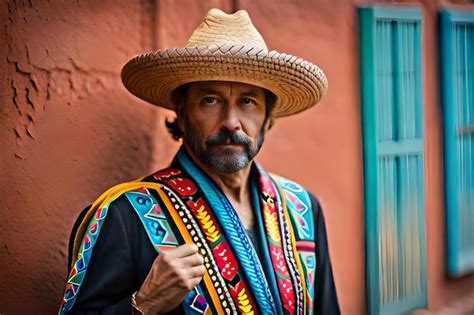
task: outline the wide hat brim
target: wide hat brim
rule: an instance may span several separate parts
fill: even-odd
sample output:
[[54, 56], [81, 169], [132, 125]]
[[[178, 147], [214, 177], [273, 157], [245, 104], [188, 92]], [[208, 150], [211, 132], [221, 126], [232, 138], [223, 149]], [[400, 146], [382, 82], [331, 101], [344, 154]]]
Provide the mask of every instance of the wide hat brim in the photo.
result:
[[172, 48], [141, 55], [132, 59], [123, 67], [121, 75], [124, 86], [134, 95], [150, 103], [169, 109], [174, 109], [171, 94], [178, 87], [187, 83], [201, 81], [231, 81], [245, 83], [268, 89], [276, 95], [276, 101], [272, 113], [273, 117], [289, 116], [310, 108], [318, 102], [327, 91], [327, 80], [322, 70], [312, 63], [288, 54], [254, 48], [243, 45], [214, 44], [180, 48]]

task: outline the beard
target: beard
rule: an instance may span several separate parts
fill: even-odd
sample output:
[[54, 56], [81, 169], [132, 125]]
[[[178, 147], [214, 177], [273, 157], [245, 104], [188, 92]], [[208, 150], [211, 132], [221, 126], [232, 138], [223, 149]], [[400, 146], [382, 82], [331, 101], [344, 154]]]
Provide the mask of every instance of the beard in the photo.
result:
[[[234, 173], [246, 167], [255, 157], [263, 144], [265, 133], [264, 127], [266, 120], [262, 126], [256, 139], [255, 144], [250, 137], [241, 132], [222, 129], [218, 132], [211, 135], [203, 142], [203, 136], [186, 117], [185, 122], [186, 125], [184, 135], [184, 140], [193, 153], [202, 163], [218, 172], [225, 173]], [[224, 145], [236, 145], [234, 146], [222, 146]]]

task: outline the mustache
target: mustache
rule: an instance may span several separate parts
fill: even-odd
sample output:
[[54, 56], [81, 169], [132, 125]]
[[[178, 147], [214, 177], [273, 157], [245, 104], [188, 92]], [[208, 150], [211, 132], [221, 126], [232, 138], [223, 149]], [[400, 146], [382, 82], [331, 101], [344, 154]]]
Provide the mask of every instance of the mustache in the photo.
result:
[[218, 132], [212, 135], [210, 135], [206, 141], [206, 145], [208, 146], [228, 144], [244, 145], [248, 146], [251, 145], [252, 141], [249, 137], [239, 132], [235, 131], [231, 131], [226, 129], [223, 129]]

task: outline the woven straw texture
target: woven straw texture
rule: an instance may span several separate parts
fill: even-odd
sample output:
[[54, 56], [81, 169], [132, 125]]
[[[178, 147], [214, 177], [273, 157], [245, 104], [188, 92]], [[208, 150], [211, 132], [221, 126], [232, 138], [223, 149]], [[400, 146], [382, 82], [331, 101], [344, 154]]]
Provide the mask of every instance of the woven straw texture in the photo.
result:
[[232, 81], [246, 83], [265, 88], [273, 92], [277, 98], [273, 113], [274, 117], [288, 116], [304, 110], [316, 104], [327, 91], [327, 80], [322, 70], [315, 65], [295, 56], [275, 51], [268, 51], [262, 37], [254, 27], [246, 11], [239, 11], [233, 14], [228, 14], [213, 8], [207, 15], [202, 23], [194, 32], [185, 48], [171, 48], [141, 55], [134, 58], [127, 63], [122, 70], [122, 80], [126, 88], [137, 97], [156, 105], [170, 109], [174, 108], [171, 99], [171, 93], [178, 87], [186, 83], [200, 81]]

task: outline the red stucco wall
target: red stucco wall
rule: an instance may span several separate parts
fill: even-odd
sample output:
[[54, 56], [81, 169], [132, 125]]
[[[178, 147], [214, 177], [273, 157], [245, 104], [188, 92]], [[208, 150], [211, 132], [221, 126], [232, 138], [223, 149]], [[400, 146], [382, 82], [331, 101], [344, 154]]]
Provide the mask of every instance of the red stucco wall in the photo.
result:
[[150, 48], [149, 8], [137, 1], [97, 1], [64, 2], [2, 1], [0, 5], [1, 23], [1, 56], [0, 67], [1, 81], [0, 138], [1, 143], [0, 210], [0, 314], [52, 314], [57, 308], [66, 273], [67, 239], [77, 213], [104, 189], [119, 181], [127, 180], [148, 172], [156, 156], [152, 156], [155, 137], [163, 137], [160, 129], [155, 129], [157, 114], [152, 108], [130, 96], [121, 85], [119, 75], [122, 64], [138, 51]]
[[[146, 174], [168, 163], [179, 144], [171, 140], [164, 129], [163, 120], [173, 114], [148, 105], [127, 93], [120, 83], [119, 73], [122, 65], [133, 55], [157, 48], [183, 45], [209, 8], [218, 6], [229, 12], [234, 8], [246, 8], [266, 40], [269, 48], [294, 54], [316, 62], [330, 78], [328, 94], [318, 106], [297, 116], [278, 120], [269, 134], [258, 160], [270, 170], [299, 181], [315, 193], [324, 207], [334, 270], [343, 314], [365, 314], [364, 216], [358, 61], [358, 36], [356, 6], [352, 0], [325, 1], [219, 0], [147, 0], [89, 1], [11, 1], [0, 3], [1, 40], [0, 86], [0, 314], [50, 314], [56, 311], [66, 276], [67, 240], [77, 213], [106, 188], [116, 183]], [[474, 276], [449, 281], [444, 278], [444, 221], [440, 106], [438, 101], [436, 11], [443, 2], [433, 1], [418, 2], [424, 9], [424, 74], [426, 207], [429, 309], [436, 312], [463, 296], [474, 295]]]

